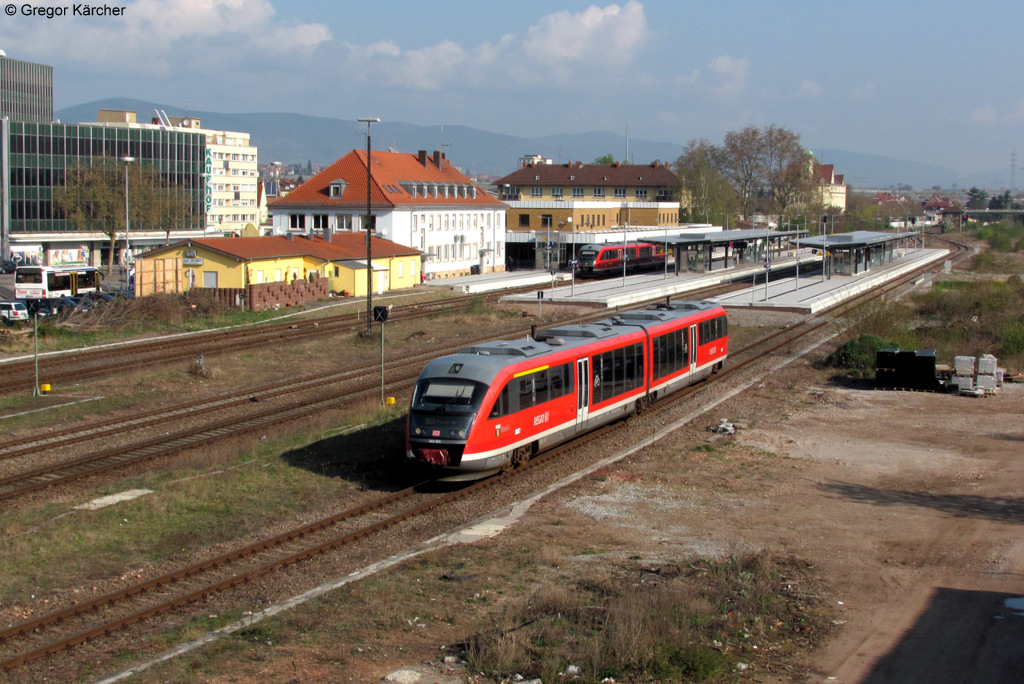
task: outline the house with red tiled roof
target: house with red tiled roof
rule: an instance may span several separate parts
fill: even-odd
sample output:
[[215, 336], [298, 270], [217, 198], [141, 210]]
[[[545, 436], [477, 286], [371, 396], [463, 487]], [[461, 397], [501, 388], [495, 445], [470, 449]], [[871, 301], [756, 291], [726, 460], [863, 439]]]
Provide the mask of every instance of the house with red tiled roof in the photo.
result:
[[827, 209], [831, 208], [841, 212], [845, 211], [847, 203], [847, 187], [844, 183], [844, 175], [835, 173], [835, 167], [831, 164], [813, 164], [812, 171], [814, 180], [818, 188], [821, 205]]
[[[343, 293], [357, 297], [366, 295], [366, 256], [365, 235], [357, 233], [328, 234], [326, 238], [304, 235], [210, 238], [192, 238], [146, 252], [137, 258], [137, 288], [142, 295], [169, 290], [155, 283], [157, 278], [168, 278], [181, 284], [169, 291], [182, 291], [194, 287], [228, 289], [243, 289], [249, 286], [278, 283], [286, 285], [316, 284], [316, 293]], [[395, 289], [412, 287], [420, 282], [420, 251], [375, 237], [371, 241], [374, 290], [378, 294]]]
[[[474, 183], [447, 160], [443, 153], [420, 151], [416, 154], [372, 150], [369, 174], [369, 202], [375, 236], [418, 250], [424, 255], [423, 272], [432, 277], [444, 277], [504, 269], [505, 205]], [[319, 235], [359, 234], [367, 228], [367, 151], [353, 150], [284, 196], [270, 202], [274, 235], [298, 234]]]
[[[643, 237], [644, 231], [659, 231], [667, 227], [679, 227], [680, 205], [676, 195], [677, 177], [667, 164], [656, 162], [644, 165], [621, 164], [587, 164], [580, 162], [553, 164], [537, 155], [521, 158], [521, 168], [495, 182], [500, 198], [508, 203], [509, 242], [517, 263], [529, 263], [535, 260], [537, 268], [565, 265], [573, 256], [577, 245], [608, 240], [601, 234], [614, 232], [620, 240], [627, 227], [633, 237]], [[547, 250], [537, 247], [541, 242], [551, 246]], [[550, 257], [552, 264], [544, 263]]]

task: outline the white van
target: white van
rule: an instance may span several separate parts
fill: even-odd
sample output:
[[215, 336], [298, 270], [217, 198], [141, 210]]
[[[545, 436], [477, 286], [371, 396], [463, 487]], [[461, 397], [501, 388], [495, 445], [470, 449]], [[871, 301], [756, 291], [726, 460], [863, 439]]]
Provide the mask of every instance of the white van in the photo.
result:
[[0, 318], [4, 323], [11, 324], [28, 321], [29, 317], [28, 311], [26, 306], [23, 302], [17, 301], [0, 301]]

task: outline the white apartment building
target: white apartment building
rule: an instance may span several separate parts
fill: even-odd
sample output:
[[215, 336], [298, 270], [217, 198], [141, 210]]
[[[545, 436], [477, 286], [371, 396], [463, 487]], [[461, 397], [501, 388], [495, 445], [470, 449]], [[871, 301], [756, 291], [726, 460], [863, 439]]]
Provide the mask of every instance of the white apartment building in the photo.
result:
[[257, 236], [260, 223], [258, 149], [250, 144], [250, 133], [212, 130], [202, 128], [200, 119], [192, 117], [169, 117], [160, 111], [150, 124], [136, 122], [136, 112], [116, 110], [100, 110], [98, 125], [115, 126], [126, 126], [130, 128], [183, 128], [206, 136], [204, 184], [205, 234], [218, 236], [243, 235], [249, 226], [248, 234]]

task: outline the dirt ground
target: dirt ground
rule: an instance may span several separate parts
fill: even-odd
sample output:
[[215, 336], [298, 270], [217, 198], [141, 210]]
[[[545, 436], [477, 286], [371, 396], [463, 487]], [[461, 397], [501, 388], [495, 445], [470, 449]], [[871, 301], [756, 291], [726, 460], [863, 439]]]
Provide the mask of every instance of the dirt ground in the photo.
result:
[[[496, 537], [446, 552], [445, 563], [493, 564], [554, 548], [588, 550], [559, 558], [560, 569], [618, 565], [637, 557], [651, 563], [761, 551], [813, 565], [821, 584], [814, 588], [832, 609], [834, 628], [815, 650], [785, 657], [785, 667], [769, 656], [734, 676], [743, 682], [1020, 682], [1024, 657], [1024, 542], [1019, 529], [1024, 517], [1024, 384], [1009, 384], [995, 397], [971, 398], [945, 394], [876, 391], [869, 386], [834, 382], [807, 359], [794, 362], [662, 442], [535, 504], [522, 519]], [[343, 667], [325, 666], [323, 653], [339, 643], [262, 652], [258, 674], [236, 670], [210, 681], [377, 681], [381, 680], [449, 684], [492, 681], [455, 668], [435, 665], [448, 653], [437, 646], [465, 638], [464, 627], [431, 623], [415, 631], [377, 637], [372, 654], [353, 648]], [[417, 587], [424, 568], [399, 569], [388, 586]], [[526, 563], [503, 578], [502, 584], [528, 583], [537, 568]], [[724, 418], [739, 428], [734, 436], [719, 436], [707, 430]], [[407, 600], [396, 594], [387, 602], [399, 607]]]
[[[830, 385], [826, 376], [800, 361], [715, 410], [713, 416], [734, 421], [740, 428], [734, 438], [715, 439], [705, 430], [717, 421], [710, 419], [624, 465], [619, 477], [567, 490], [534, 512], [534, 516], [558, 516], [577, 525], [565, 532], [596, 537], [616, 533], [631, 553], [676, 555], [679, 551], [714, 557], [753, 550], [795, 557], [817, 566], [837, 615], [834, 635], [783, 681], [890, 682], [1019, 682], [1024, 662], [1024, 541], [1020, 533], [1024, 510], [1024, 385], [1007, 385], [998, 396], [979, 399], [946, 394], [890, 392]], [[715, 446], [713, 451], [689, 451], [684, 463], [679, 463], [680, 452], [702, 442]], [[763, 672], [751, 673], [755, 681], [778, 681]], [[530, 516], [522, 524], [537, 524]]]

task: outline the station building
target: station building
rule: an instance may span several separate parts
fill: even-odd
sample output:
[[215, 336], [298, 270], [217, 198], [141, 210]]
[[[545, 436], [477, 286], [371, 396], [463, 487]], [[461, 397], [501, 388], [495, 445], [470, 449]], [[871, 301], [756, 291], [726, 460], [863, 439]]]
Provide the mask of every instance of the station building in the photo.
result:
[[510, 258], [513, 265], [524, 268], [547, 268], [563, 266], [575, 256], [575, 245], [606, 241], [585, 236], [627, 232], [628, 240], [644, 237], [635, 229], [644, 228], [649, 233], [657, 233], [666, 228], [680, 229], [680, 205], [677, 195], [677, 178], [668, 165], [656, 162], [645, 165], [615, 163], [608, 165], [582, 163], [554, 164], [535, 155], [520, 159], [521, 168], [495, 182], [499, 198], [508, 204], [507, 218]]

